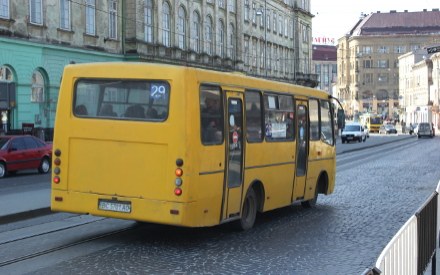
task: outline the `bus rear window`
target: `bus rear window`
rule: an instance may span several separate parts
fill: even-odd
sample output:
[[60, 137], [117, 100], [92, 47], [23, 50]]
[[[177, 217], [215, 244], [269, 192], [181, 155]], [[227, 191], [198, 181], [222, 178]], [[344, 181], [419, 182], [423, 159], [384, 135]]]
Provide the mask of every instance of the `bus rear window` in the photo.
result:
[[99, 80], [93, 79], [82, 79], [76, 82], [74, 94], [73, 111], [74, 115], [80, 117], [123, 120], [165, 121], [168, 116], [170, 88], [168, 83], [164, 81], [126, 80], [104, 79]]

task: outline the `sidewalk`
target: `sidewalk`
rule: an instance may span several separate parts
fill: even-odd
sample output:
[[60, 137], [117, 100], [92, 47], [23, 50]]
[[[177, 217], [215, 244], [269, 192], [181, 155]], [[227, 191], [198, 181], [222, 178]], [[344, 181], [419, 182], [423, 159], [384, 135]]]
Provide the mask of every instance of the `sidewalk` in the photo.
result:
[[50, 188], [38, 190], [5, 194], [1, 196], [0, 205], [0, 224], [4, 224], [16, 221], [49, 214], [51, 213], [50, 208], [50, 197], [51, 193]]

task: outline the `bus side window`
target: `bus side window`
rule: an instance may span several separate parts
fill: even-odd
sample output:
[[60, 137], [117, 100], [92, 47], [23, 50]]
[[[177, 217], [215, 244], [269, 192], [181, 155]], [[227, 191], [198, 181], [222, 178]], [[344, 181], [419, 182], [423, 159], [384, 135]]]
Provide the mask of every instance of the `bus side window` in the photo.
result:
[[248, 142], [261, 142], [263, 139], [263, 135], [261, 101], [261, 93], [257, 91], [246, 91], [245, 95], [246, 117], [246, 134]]
[[201, 86], [200, 95], [200, 104], [201, 126], [201, 138], [203, 144], [221, 144], [223, 140], [223, 113], [221, 103], [220, 88], [211, 86]]

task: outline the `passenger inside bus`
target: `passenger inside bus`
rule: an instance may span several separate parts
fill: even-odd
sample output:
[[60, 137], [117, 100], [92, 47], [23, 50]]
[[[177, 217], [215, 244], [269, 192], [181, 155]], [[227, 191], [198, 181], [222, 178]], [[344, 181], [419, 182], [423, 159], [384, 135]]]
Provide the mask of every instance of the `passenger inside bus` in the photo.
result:
[[132, 105], [127, 108], [124, 116], [126, 117], [133, 118], [145, 118], [145, 108], [138, 104], [134, 104], [136, 105]]
[[81, 104], [81, 105], [76, 106], [74, 112], [77, 115], [88, 115], [88, 113], [87, 109], [85, 105]]
[[105, 104], [103, 105], [102, 106], [99, 115], [102, 116], [110, 116], [114, 117], [117, 116], [116, 112], [113, 111], [113, 105], [111, 104]]
[[223, 132], [223, 126], [222, 126], [219, 102], [218, 98], [213, 96], [207, 96], [205, 99], [205, 106], [202, 110], [202, 137], [204, 142], [219, 142], [222, 140]]

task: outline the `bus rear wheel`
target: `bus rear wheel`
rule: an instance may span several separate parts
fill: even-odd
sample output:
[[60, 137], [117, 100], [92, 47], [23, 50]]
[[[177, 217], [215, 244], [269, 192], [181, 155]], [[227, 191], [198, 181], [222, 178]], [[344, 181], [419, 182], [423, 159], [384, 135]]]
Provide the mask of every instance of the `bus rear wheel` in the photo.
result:
[[237, 229], [242, 230], [244, 231], [252, 228], [256, 220], [257, 208], [258, 203], [256, 194], [253, 188], [250, 188], [247, 193], [244, 202], [242, 210], [241, 217], [237, 222], [236, 220], [236, 225]]

